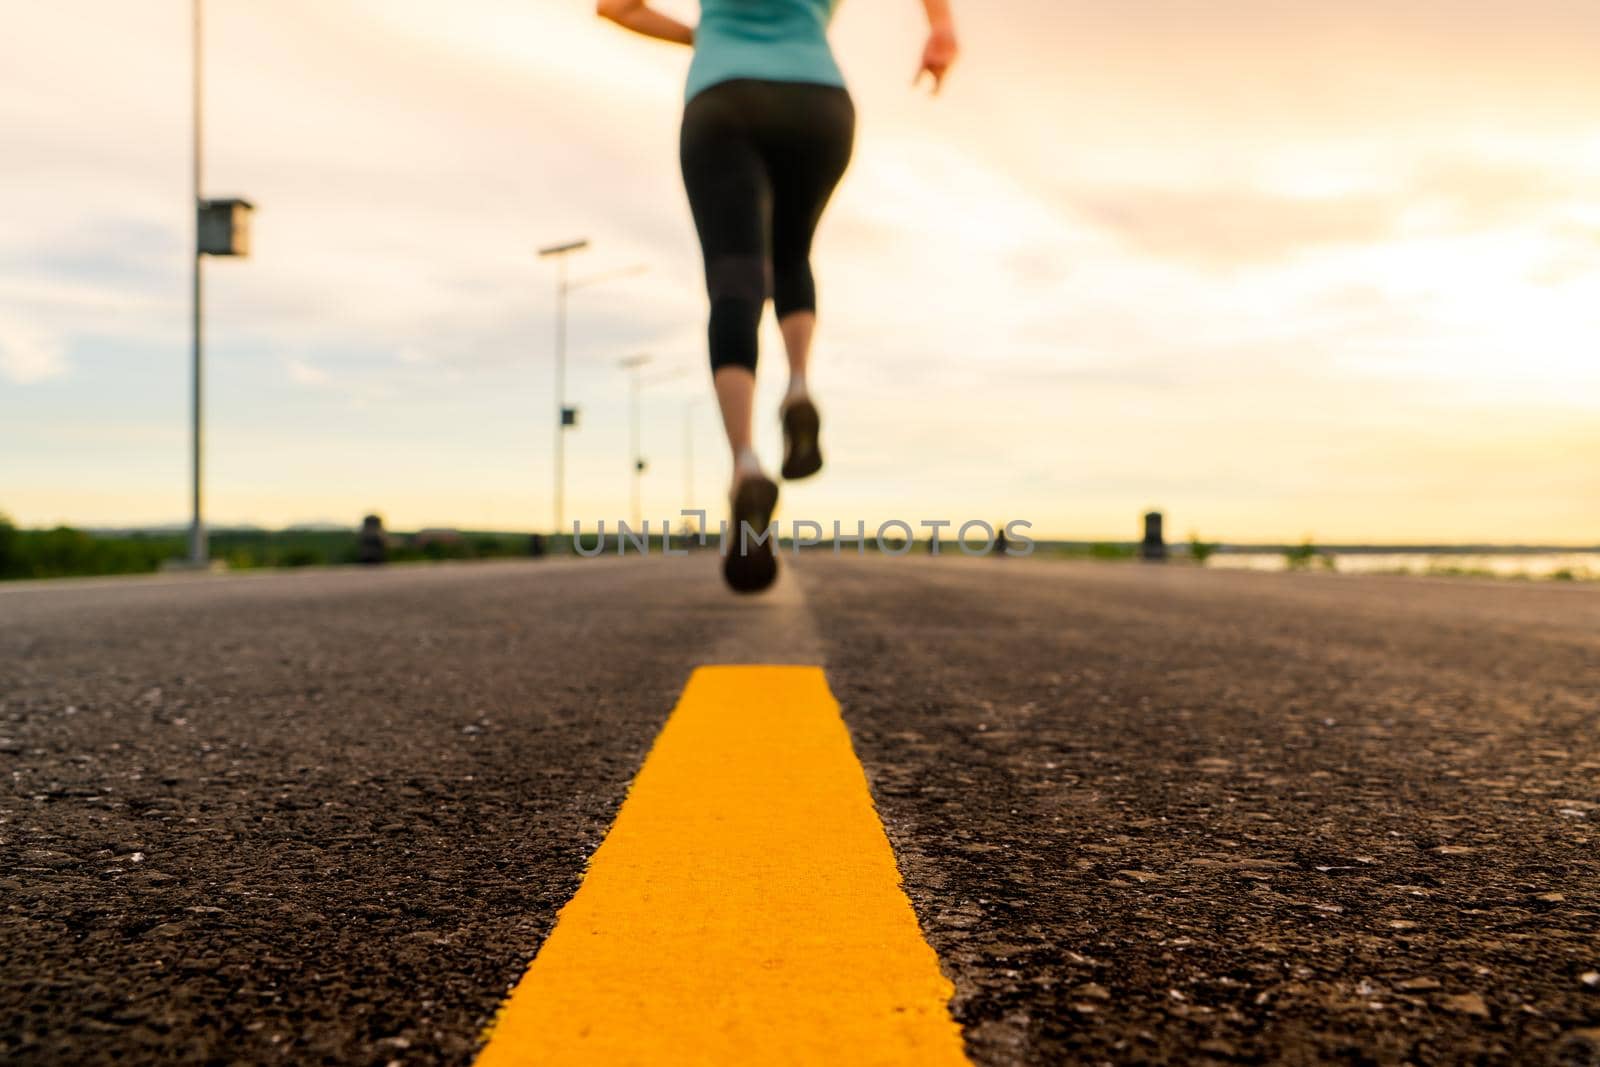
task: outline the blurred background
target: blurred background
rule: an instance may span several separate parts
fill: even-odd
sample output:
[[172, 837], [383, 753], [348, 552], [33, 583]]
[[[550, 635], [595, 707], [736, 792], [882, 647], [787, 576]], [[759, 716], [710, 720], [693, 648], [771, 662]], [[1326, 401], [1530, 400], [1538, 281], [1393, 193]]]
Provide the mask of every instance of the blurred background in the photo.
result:
[[[1028, 519], [1037, 538], [1133, 540], [1144, 508], [1164, 508], [1170, 531], [1231, 543], [1594, 545], [1600, 536], [1600, 63], [1600, 6], [1562, 1], [1362, 0], [1323, 9], [1253, 0], [1203, 5], [1026, 0], [958, 5], [966, 55], [938, 100], [909, 88], [923, 41], [917, 4], [845, 0], [832, 35], [860, 112], [856, 158], [817, 241], [821, 318], [813, 385], [828, 417], [828, 476], [785, 490], [790, 519]], [[687, 52], [628, 36], [567, 0], [207, 0], [205, 196], [246, 196], [256, 205], [249, 258], [206, 262], [206, 514], [213, 527], [352, 526], [377, 511], [391, 529], [549, 530], [556, 268], [535, 249], [582, 236], [571, 293], [567, 399], [581, 414], [567, 438], [567, 521], [631, 517], [630, 355], [649, 354], [639, 389], [642, 512], [658, 522], [688, 505], [718, 509], [727, 463], [708, 390], [699, 255], [677, 171], [676, 141]], [[179, 528], [188, 520], [191, 10], [188, 0], [7, 2], [0, 45], [0, 508], [18, 527]], [[782, 364], [770, 315], [765, 326], [760, 445], [775, 458]]]

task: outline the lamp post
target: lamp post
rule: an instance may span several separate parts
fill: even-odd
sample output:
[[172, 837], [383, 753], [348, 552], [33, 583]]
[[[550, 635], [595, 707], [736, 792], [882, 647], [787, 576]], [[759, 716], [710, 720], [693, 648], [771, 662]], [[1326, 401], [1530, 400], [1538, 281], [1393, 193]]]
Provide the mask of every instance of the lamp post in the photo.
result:
[[195, 222], [192, 273], [191, 430], [191, 516], [188, 557], [182, 566], [207, 570], [210, 566], [207, 531], [203, 520], [203, 256], [247, 256], [249, 249], [249, 218], [254, 206], [241, 198], [203, 199], [203, 105], [204, 45], [203, 0], [192, 0], [192, 197]]
[[682, 510], [691, 512], [694, 502], [694, 483], [693, 414], [697, 399], [689, 399], [684, 406], [684, 492]]
[[192, 195], [195, 218], [194, 258], [192, 269], [191, 449], [191, 492], [192, 514], [189, 541], [189, 562], [196, 567], [206, 566], [208, 560], [208, 540], [203, 522], [202, 501], [202, 358], [203, 336], [202, 295], [202, 258], [200, 247], [203, 146], [203, 0], [194, 0], [192, 7]]
[[553, 507], [556, 535], [562, 534], [565, 519], [564, 496], [565, 489], [564, 436], [566, 430], [577, 425], [578, 409], [567, 405], [565, 397], [567, 322], [567, 298], [571, 292], [613, 279], [642, 273], [648, 268], [640, 264], [573, 282], [568, 279], [567, 257], [590, 246], [586, 238], [538, 249], [539, 258], [556, 258], [558, 267], [556, 332], [555, 389], [556, 403]]
[[683, 511], [694, 511], [695, 497], [694, 460], [694, 413], [703, 398], [695, 397], [685, 401], [684, 412], [684, 496]]
[[639, 354], [619, 360], [619, 366], [630, 372], [630, 452], [632, 459], [632, 509], [633, 526], [636, 531], [642, 527], [641, 483], [646, 464], [640, 452], [640, 370], [653, 358], [647, 354]]
[[564, 438], [567, 426], [576, 425], [576, 411], [568, 408], [565, 399], [565, 382], [567, 315], [567, 297], [570, 290], [567, 263], [569, 254], [588, 248], [589, 243], [586, 238], [540, 249], [538, 253], [540, 258], [556, 258], [558, 266], [555, 377], [554, 393], [557, 405], [555, 425], [553, 505], [554, 517], [554, 532], [558, 536], [562, 533], [564, 525]]

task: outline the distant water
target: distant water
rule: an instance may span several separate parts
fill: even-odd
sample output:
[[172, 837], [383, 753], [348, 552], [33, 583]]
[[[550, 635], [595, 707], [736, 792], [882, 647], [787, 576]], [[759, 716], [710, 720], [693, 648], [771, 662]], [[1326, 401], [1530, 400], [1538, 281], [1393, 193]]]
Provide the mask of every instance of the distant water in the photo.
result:
[[[1557, 575], [1568, 575], [1577, 580], [1600, 580], [1600, 552], [1450, 554], [1440, 553], [1340, 553], [1332, 552], [1333, 568], [1341, 573], [1389, 573], [1491, 576], [1505, 578], [1547, 579]], [[1284, 555], [1271, 553], [1218, 553], [1210, 558], [1207, 565], [1214, 568], [1280, 571], [1288, 569]], [[1314, 560], [1309, 570], [1323, 569], [1323, 563]]]

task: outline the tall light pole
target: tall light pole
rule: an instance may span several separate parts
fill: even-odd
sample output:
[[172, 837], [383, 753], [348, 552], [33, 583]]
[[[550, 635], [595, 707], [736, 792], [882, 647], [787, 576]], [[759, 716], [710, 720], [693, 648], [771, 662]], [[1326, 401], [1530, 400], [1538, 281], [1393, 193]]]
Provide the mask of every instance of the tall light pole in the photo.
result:
[[619, 360], [619, 365], [630, 372], [630, 454], [632, 458], [632, 506], [633, 528], [638, 531], [642, 526], [641, 483], [646, 464], [641, 454], [640, 437], [640, 370], [653, 358], [647, 354], [639, 354]]
[[194, 223], [192, 278], [191, 453], [191, 493], [192, 513], [189, 542], [189, 560], [192, 565], [202, 567], [208, 564], [208, 544], [202, 510], [202, 411], [203, 388], [202, 367], [203, 334], [202, 293], [201, 215], [203, 170], [203, 0], [192, 0], [192, 192]]
[[565, 398], [566, 345], [567, 325], [567, 297], [570, 290], [567, 263], [569, 254], [588, 248], [589, 244], [587, 238], [539, 249], [539, 258], [556, 258], [558, 266], [555, 376], [555, 397], [557, 405], [555, 424], [553, 504], [555, 534], [560, 537], [564, 528], [564, 495], [565, 483], [564, 460], [564, 441], [566, 428], [576, 423], [576, 412], [568, 409]]
[[210, 567], [207, 533], [203, 517], [203, 256], [208, 255], [243, 257], [249, 253], [249, 221], [253, 205], [241, 198], [203, 199], [203, 77], [204, 71], [203, 0], [192, 0], [192, 209], [194, 213], [192, 283], [191, 435], [191, 517], [188, 558], [180, 566], [205, 569]]
[[567, 298], [570, 293], [603, 282], [644, 272], [648, 268], [640, 264], [573, 282], [568, 279], [567, 256], [590, 247], [587, 238], [539, 249], [539, 258], [556, 258], [558, 266], [556, 338], [555, 392], [557, 404], [555, 438], [553, 510], [555, 519], [555, 534], [562, 535], [565, 518], [564, 499], [565, 483], [564, 454], [564, 435], [566, 430], [577, 425], [578, 408], [568, 406], [565, 399], [567, 320]]
[[701, 397], [695, 397], [685, 401], [684, 414], [684, 499], [682, 508], [685, 512], [694, 510], [695, 493], [694, 474], [694, 411], [701, 401]]

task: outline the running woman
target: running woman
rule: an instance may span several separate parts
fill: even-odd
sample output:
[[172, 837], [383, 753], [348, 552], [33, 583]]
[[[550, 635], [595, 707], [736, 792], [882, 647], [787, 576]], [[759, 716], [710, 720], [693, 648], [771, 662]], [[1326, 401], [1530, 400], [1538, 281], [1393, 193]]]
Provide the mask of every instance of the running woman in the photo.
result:
[[[751, 444], [759, 325], [767, 299], [772, 299], [789, 361], [790, 382], [779, 412], [784, 438], [783, 479], [805, 479], [821, 469], [820, 418], [807, 389], [806, 373], [816, 320], [815, 284], [809, 260], [813, 236], [825, 207], [851, 159], [855, 122], [854, 106], [826, 37], [837, 0], [701, 0], [699, 25], [693, 28], [653, 8], [647, 0], [598, 0], [598, 13], [635, 33], [693, 47], [680, 136], [680, 166], [702, 250], [710, 305], [709, 346], [714, 385], [733, 459], [730, 531], [733, 543], [724, 559], [724, 579], [738, 592], [758, 592], [774, 582], [777, 561], [772, 540], [746, 545], [743, 529], [766, 532], [777, 503], [778, 486], [763, 470]], [[929, 75], [936, 94], [958, 52], [949, 0], [921, 0], [931, 29], [913, 85]]]

